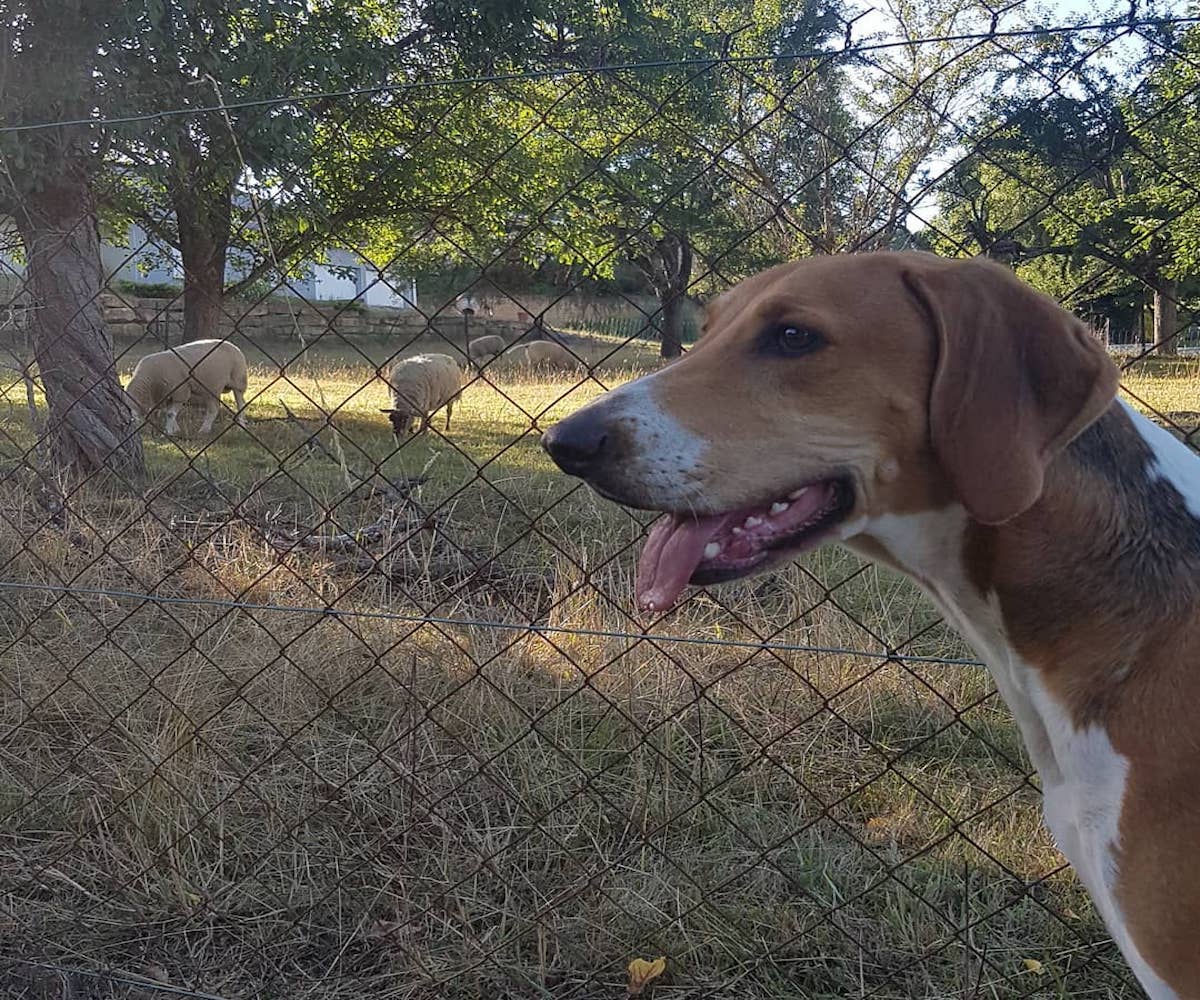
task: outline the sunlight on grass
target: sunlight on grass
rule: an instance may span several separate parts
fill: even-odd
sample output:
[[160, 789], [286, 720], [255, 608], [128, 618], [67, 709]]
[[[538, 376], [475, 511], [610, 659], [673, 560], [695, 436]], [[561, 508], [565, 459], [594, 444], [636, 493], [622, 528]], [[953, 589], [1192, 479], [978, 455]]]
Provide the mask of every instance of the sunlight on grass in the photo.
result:
[[[32, 490], [4, 482], [0, 559], [10, 580], [317, 609], [281, 611], [23, 591], [5, 597], [0, 795], [0, 869], [7, 872], [10, 947], [31, 953], [54, 941], [63, 953], [107, 965], [219, 972], [229, 995], [249, 995], [282, 963], [326, 984], [305, 998], [418, 997], [405, 969], [437, 969], [452, 1000], [503, 995], [515, 976], [542, 990], [592, 977], [620, 988], [629, 954], [668, 954], [674, 982], [655, 995], [777, 1000], [885, 990], [881, 996], [1023, 996], [1031, 986], [1022, 960], [1032, 958], [1081, 997], [1132, 996], [1105, 963], [1082, 964], [1095, 952], [1112, 957], [1094, 911], [1045, 834], [1018, 734], [978, 668], [886, 662], [881, 651], [972, 658], [909, 583], [837, 549], [818, 552], [780, 573], [694, 594], [645, 639], [630, 604], [632, 552], [647, 519], [603, 501], [552, 469], [534, 432], [602, 392], [598, 382], [502, 373], [466, 388], [451, 425], [397, 446], [382, 414], [387, 344], [363, 340], [355, 349], [321, 346], [283, 369], [254, 354], [246, 432], [223, 416], [213, 437], [143, 435], [151, 476], [143, 497], [85, 488], [74, 499], [70, 534], [49, 523]], [[1125, 383], [1144, 403], [1197, 421], [1200, 367], [1187, 363], [1139, 365]], [[0, 421], [8, 461], [33, 444], [23, 385], [4, 392]], [[280, 546], [278, 540], [374, 528], [370, 550]], [[655, 364], [648, 346], [636, 345], [599, 376], [610, 388]], [[994, 964], [964, 963], [944, 913], [967, 925]], [[552, 629], [542, 635], [503, 626], [537, 621]]]

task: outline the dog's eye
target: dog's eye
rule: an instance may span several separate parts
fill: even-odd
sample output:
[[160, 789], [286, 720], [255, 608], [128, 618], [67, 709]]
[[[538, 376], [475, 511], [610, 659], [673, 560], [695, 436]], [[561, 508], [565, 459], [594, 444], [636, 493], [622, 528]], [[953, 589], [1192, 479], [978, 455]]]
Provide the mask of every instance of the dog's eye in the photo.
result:
[[805, 327], [792, 325], [782, 325], [775, 331], [775, 341], [778, 348], [781, 352], [790, 355], [797, 355], [810, 352], [822, 346], [825, 342], [823, 337], [816, 331]]

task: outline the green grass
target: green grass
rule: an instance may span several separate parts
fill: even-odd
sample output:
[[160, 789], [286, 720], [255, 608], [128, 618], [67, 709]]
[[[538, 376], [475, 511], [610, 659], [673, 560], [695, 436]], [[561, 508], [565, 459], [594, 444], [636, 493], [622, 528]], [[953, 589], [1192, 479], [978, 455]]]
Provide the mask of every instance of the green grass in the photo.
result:
[[[144, 436], [151, 477], [141, 497], [90, 486], [74, 497], [68, 531], [49, 523], [29, 479], [12, 472], [1, 482], [0, 563], [9, 581], [153, 593], [184, 602], [165, 606], [122, 597], [8, 590], [0, 604], [0, 953], [75, 966], [102, 966], [228, 996], [310, 998], [621, 997], [629, 959], [667, 955], [668, 973], [653, 992], [660, 998], [1135, 996], [1090, 904], [1044, 833], [1016, 731], [982, 669], [929, 664], [902, 667], [865, 654], [721, 646], [766, 637], [790, 646], [970, 657], [906, 580], [832, 549], [776, 575], [700, 593], [638, 640], [646, 624], [630, 617], [631, 552], [642, 522], [553, 472], [533, 432], [602, 391], [566, 377], [512, 377], [467, 387], [448, 436], [434, 431], [397, 449], [381, 413], [389, 344], [362, 339], [359, 351], [321, 341], [286, 366], [296, 344], [253, 352], [248, 432], [223, 420], [210, 438]], [[1200, 409], [1196, 364], [1144, 366], [1126, 380], [1138, 397], [1180, 416]], [[277, 550], [268, 538], [383, 526], [371, 551]], [[0, 408], [7, 462], [32, 443], [23, 386], [12, 386]], [[611, 385], [655, 363], [647, 345], [622, 350], [600, 376]], [[347, 615], [196, 604], [195, 599], [337, 609]], [[9, 995], [51, 995], [0, 968]], [[380, 486], [425, 476], [405, 505]], [[561, 630], [541, 635], [487, 625], [536, 622]], [[597, 337], [593, 358], [617, 345]]]

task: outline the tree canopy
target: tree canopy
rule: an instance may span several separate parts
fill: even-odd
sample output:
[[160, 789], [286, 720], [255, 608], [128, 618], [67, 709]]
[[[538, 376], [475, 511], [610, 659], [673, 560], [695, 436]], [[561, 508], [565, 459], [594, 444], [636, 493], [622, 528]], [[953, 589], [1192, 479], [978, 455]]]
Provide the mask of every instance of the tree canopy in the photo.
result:
[[[1038, 286], [1099, 319], [1118, 315], [1123, 324], [1136, 324], [1136, 303], [1148, 296], [1155, 316], [1155, 340], [1163, 353], [1173, 353], [1179, 329], [1174, 317], [1180, 299], [1194, 298], [1197, 289], [1200, 174], [1197, 52], [1200, 36], [1194, 26], [1175, 38], [1156, 39], [1142, 77], [1131, 87], [1104, 77], [1076, 74], [1081, 84], [1076, 93], [1056, 89], [1048, 98], [1019, 93], [999, 96], [972, 129], [978, 137], [971, 153], [959, 162], [943, 187], [945, 199], [933, 244], [943, 252], [975, 251], [1007, 259]], [[1074, 55], [1077, 45], [1068, 39], [1055, 61]]]
[[[137, 222], [182, 265], [189, 334], [211, 332], [230, 292], [292, 279], [333, 248], [348, 250], [387, 275], [459, 271], [494, 279], [541, 270], [570, 286], [604, 284], [632, 268], [659, 305], [647, 318], [669, 356], [679, 350], [679, 305], [782, 258], [920, 244], [948, 253], [988, 253], [1010, 261], [1039, 285], [1096, 313], [1119, 311], [1125, 324], [1139, 294], [1152, 298], [1156, 315], [1191, 293], [1200, 256], [1197, 30], [1155, 22], [1141, 30], [1135, 55], [1113, 56], [1110, 35], [1055, 31], [998, 35], [1001, 15], [977, 0], [936, 5], [890, 0], [861, 24], [857, 9], [838, 0], [701, 0], [668, 8], [651, 0], [505, 0], [480, 6], [460, 0], [423, 0], [407, 5], [339, 0], [148, 0], [122, 5], [89, 0], [87, 53], [90, 99], [78, 114], [105, 122], [85, 130], [71, 155], [85, 158], [97, 211], [111, 232]], [[54, 81], [35, 75], [7, 82], [14, 121], [55, 120], [69, 105]], [[3, 191], [10, 213], [50, 153], [9, 136], [0, 143], [16, 179]], [[8, 29], [20, 49], [19, 18]]]

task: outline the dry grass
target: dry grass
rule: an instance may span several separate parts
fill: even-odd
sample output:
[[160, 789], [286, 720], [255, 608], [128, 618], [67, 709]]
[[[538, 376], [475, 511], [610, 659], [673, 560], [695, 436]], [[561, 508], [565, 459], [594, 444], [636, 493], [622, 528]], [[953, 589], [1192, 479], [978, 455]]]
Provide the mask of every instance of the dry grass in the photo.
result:
[[[170, 604], [119, 596], [8, 589], [0, 603], [0, 933], [6, 956], [128, 972], [231, 997], [370, 998], [621, 997], [628, 960], [666, 954], [670, 971], [654, 992], [660, 998], [1134, 996], [1089, 904], [1046, 837], [1013, 724], [978, 667], [888, 663], [871, 654], [889, 647], [927, 656], [969, 656], [906, 582], [833, 550], [779, 575], [696, 595], [642, 640], [599, 633], [641, 632], [628, 613], [630, 553], [640, 522], [551, 472], [530, 429], [600, 392], [559, 379], [519, 379], [469, 387], [448, 439], [434, 433], [397, 451], [379, 414], [385, 387], [369, 378], [388, 348], [368, 343], [365, 356], [318, 348], [286, 370], [255, 357], [250, 433], [224, 424], [210, 441], [145, 438], [154, 479], [140, 498], [90, 486], [73, 498], [69, 530], [53, 525], [17, 475], [1, 483], [0, 561], [5, 579], [31, 584], [153, 593]], [[1128, 380], [1139, 396], [1180, 414], [1199, 409], [1195, 366], [1143, 371]], [[371, 552], [280, 551], [264, 540], [270, 532], [347, 529], [380, 526]], [[283, 407], [310, 421], [323, 398], [350, 469], [390, 480], [427, 476], [405, 505], [375, 481], [347, 483], [329, 428], [314, 449]], [[2, 423], [11, 453], [30, 440], [19, 386]], [[6, 995], [61, 996], [31, 973], [0, 971]], [[760, 638], [845, 652], [755, 650], [727, 644]], [[557, 630], [539, 634], [484, 625], [536, 621]], [[197, 603], [197, 599], [279, 605], [293, 611]], [[110, 982], [96, 995], [149, 996]]]

